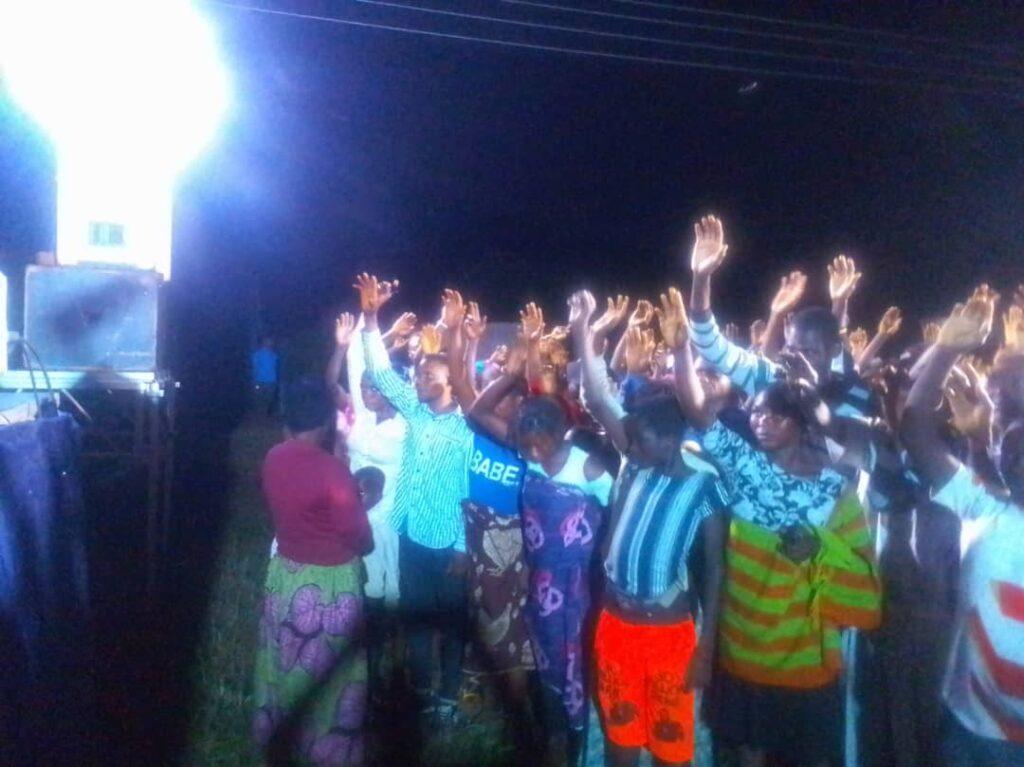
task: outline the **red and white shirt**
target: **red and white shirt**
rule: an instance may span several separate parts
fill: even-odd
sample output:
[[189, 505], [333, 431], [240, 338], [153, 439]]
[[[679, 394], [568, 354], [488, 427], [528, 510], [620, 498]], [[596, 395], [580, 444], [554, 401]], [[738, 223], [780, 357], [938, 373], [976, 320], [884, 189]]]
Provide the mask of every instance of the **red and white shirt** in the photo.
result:
[[971, 470], [961, 465], [951, 479], [934, 496], [935, 502], [952, 510], [963, 519], [962, 547], [963, 551], [956, 632], [944, 687], [945, 703], [967, 729], [980, 736], [1024, 744], [1024, 508], [993, 494], [985, 488]]

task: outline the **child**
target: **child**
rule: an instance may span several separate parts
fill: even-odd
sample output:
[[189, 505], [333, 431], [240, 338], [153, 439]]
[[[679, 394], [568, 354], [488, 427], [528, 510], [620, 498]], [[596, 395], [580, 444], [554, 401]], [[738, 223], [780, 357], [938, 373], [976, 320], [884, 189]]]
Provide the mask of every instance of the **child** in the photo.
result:
[[[384, 597], [374, 597], [366, 596], [365, 601], [367, 621], [368, 666], [371, 693], [375, 701], [379, 701], [383, 685], [381, 670], [381, 661], [394, 634], [393, 612], [387, 609]], [[380, 504], [383, 497], [386, 480], [382, 470], [373, 466], [367, 466], [355, 472], [353, 476], [357, 484], [359, 496], [368, 515]]]

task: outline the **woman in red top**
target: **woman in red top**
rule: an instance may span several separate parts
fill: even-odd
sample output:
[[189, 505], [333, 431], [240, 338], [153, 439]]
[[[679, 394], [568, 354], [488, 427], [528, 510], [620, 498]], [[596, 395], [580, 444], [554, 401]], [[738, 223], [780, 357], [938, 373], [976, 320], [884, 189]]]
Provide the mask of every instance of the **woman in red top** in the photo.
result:
[[262, 471], [262, 483], [279, 547], [268, 566], [255, 670], [255, 739], [265, 749], [273, 737], [285, 736], [296, 763], [315, 765], [357, 765], [363, 762], [362, 727], [366, 702], [366, 658], [360, 639], [363, 605], [361, 557], [372, 549], [370, 527], [355, 482], [347, 467], [322, 447], [333, 411], [330, 397], [322, 381], [304, 378], [287, 389], [285, 399], [286, 439], [267, 454]]

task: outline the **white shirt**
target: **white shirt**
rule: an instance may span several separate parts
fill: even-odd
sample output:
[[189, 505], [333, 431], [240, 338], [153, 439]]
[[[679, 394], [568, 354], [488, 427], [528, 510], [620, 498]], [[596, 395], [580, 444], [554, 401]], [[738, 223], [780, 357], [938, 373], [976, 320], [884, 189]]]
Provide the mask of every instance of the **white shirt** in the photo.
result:
[[376, 414], [369, 410], [362, 399], [361, 382], [365, 366], [361, 327], [353, 334], [347, 354], [347, 369], [349, 389], [354, 416], [353, 422], [347, 436], [347, 449], [352, 473], [368, 466], [376, 467], [383, 472], [385, 480], [381, 501], [368, 513], [371, 524], [377, 525], [388, 520], [394, 507], [396, 487], [407, 426], [405, 419], [397, 413], [391, 418], [378, 422]]
[[977, 735], [1024, 744], [1024, 509], [989, 492], [971, 470], [961, 465], [951, 479], [934, 496], [935, 502], [949, 508], [964, 520], [962, 540], [963, 553], [955, 637], [944, 686], [946, 704], [964, 726]]
[[596, 499], [601, 506], [607, 506], [615, 479], [605, 471], [594, 480], [587, 479], [585, 471], [585, 465], [589, 457], [588, 453], [574, 444], [563, 466], [556, 475], [552, 476], [547, 473], [542, 464], [531, 462], [527, 464], [529, 469], [546, 477], [554, 482], [576, 487]]

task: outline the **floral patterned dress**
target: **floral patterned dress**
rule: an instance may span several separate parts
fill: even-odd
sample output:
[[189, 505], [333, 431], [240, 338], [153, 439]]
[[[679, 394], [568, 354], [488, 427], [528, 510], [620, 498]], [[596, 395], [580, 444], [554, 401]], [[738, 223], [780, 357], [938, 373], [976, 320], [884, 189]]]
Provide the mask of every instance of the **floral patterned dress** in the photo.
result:
[[362, 565], [359, 557], [341, 566], [320, 566], [297, 563], [278, 555], [270, 560], [260, 622], [254, 684], [256, 712], [253, 725], [255, 741], [264, 747], [301, 705], [312, 695], [312, 704], [299, 716], [294, 733], [293, 751], [303, 763], [317, 767], [336, 767], [362, 765], [364, 758], [363, 726], [367, 691], [367, 672], [365, 650], [358, 641], [363, 622]]
[[[582, 730], [586, 717], [585, 679], [587, 666], [582, 639], [584, 623], [590, 606], [590, 569], [601, 519], [602, 505], [591, 490], [558, 481], [530, 468], [525, 477], [522, 499], [523, 534], [526, 558], [531, 571], [530, 590], [526, 613], [539, 677], [546, 693], [561, 701], [569, 728]], [[548, 721], [553, 730], [557, 723]]]
[[717, 420], [703, 435], [702, 446], [720, 463], [733, 494], [732, 514], [772, 532], [777, 532], [790, 525], [809, 525], [823, 528], [832, 516], [836, 502], [846, 486], [845, 478], [831, 467], [824, 467], [816, 477], [803, 477], [792, 475], [773, 463], [764, 452], [753, 446], [737, 433]]

